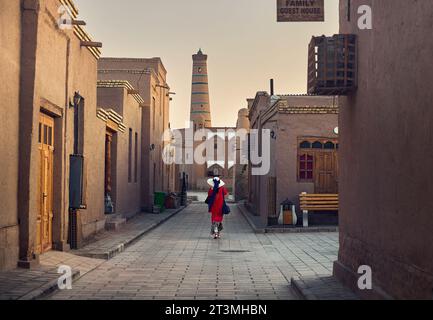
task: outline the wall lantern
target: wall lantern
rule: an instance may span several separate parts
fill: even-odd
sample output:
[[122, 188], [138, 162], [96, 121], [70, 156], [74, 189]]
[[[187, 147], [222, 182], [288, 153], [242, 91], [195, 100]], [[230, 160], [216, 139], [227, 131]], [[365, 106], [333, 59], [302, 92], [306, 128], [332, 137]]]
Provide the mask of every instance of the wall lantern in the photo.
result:
[[333, 130], [336, 135], [340, 134], [339, 133], [339, 127], [335, 127], [334, 130]]
[[75, 92], [73, 100], [74, 107], [80, 106], [79, 105], [82, 99], [82, 96], [78, 93], [80, 92]]

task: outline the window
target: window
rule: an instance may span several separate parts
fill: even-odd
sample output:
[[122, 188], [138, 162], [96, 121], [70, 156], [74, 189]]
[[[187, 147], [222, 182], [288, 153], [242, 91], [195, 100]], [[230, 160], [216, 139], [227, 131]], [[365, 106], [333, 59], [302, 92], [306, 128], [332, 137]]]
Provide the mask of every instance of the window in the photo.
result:
[[43, 127], [42, 123], [39, 123], [39, 127], [38, 142], [41, 143], [42, 143], [42, 125]]
[[135, 150], [134, 159], [134, 182], [137, 183], [138, 181], [138, 134], [139, 133], [135, 132]]
[[43, 142], [44, 144], [48, 144], [48, 126], [44, 125], [44, 137]]
[[323, 144], [319, 141], [317, 141], [313, 143], [312, 146], [313, 149], [323, 149]]
[[338, 147], [338, 140], [333, 138], [327, 137], [298, 137], [298, 164], [297, 173], [299, 182], [314, 182], [316, 173], [315, 169], [319, 164], [325, 153], [328, 158], [331, 153], [337, 153]]
[[301, 143], [300, 146], [301, 149], [310, 149], [312, 145], [309, 141], [305, 141]]
[[132, 181], [132, 130], [130, 127], [129, 132], [129, 137], [128, 154], [128, 182], [131, 183]]
[[52, 139], [52, 127], [48, 127], [48, 139], [47, 137], [48, 141], [48, 145], [53, 146]]
[[54, 147], [53, 127], [49, 125], [44, 124], [40, 122], [39, 124], [38, 135], [38, 142], [41, 144], [47, 145], [53, 147]]
[[314, 176], [314, 156], [312, 155], [307, 154], [303, 154], [299, 156], [299, 180], [304, 181], [312, 181]]
[[335, 149], [335, 144], [333, 142], [329, 141], [325, 143], [324, 148], [324, 149], [328, 150], [332, 150]]

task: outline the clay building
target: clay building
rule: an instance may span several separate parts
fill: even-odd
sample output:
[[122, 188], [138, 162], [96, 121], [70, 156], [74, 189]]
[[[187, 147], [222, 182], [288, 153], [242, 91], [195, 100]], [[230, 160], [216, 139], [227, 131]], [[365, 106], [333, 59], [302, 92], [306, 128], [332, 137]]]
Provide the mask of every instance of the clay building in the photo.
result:
[[[136, 93], [134, 87], [127, 81], [100, 80], [98, 83], [98, 117], [102, 120], [106, 122], [105, 143], [105, 183], [104, 187], [105, 191], [105, 214], [114, 214], [115, 219], [125, 219], [133, 216], [141, 211], [141, 187], [142, 183], [141, 166], [142, 158], [141, 154], [142, 108], [144, 101], [140, 95]], [[110, 216], [110, 220], [114, 217]]]
[[[432, 128], [433, 110], [432, 105], [433, 97], [432, 82], [433, 66], [431, 55], [433, 51], [432, 24], [433, 1], [401, 0], [387, 1], [377, 0], [340, 0], [340, 33], [357, 35], [358, 57], [358, 88], [346, 97], [340, 97], [340, 172], [339, 176], [340, 192], [340, 248], [338, 261], [334, 267], [334, 274], [346, 284], [366, 298], [431, 299], [433, 286], [433, 200], [433, 133]], [[373, 13], [372, 30], [359, 30], [357, 22], [358, 18], [357, 9], [362, 5], [370, 6]], [[371, 266], [373, 290], [358, 290], [358, 268], [362, 265]]]
[[143, 101], [141, 115], [141, 130], [139, 139], [141, 142], [140, 151], [142, 159], [140, 171], [141, 173], [141, 206], [142, 210], [152, 212], [154, 203], [154, 192], [171, 192], [175, 191], [175, 166], [165, 164], [163, 157], [163, 151], [165, 147], [170, 141], [163, 141], [163, 135], [165, 131], [170, 129], [169, 116], [170, 89], [166, 81], [167, 72], [160, 58], [141, 59], [129, 58], [101, 58], [98, 65], [98, 78], [102, 81], [126, 81], [135, 89], [129, 92], [134, 92], [142, 97]]
[[[238, 111], [238, 117], [236, 126], [236, 130], [240, 133], [240, 130], [245, 130], [245, 137], [240, 134], [236, 137], [236, 162], [234, 166], [233, 181], [233, 195], [235, 201], [248, 200], [248, 175], [249, 171], [248, 160], [248, 135], [250, 126], [250, 122], [248, 116], [248, 108], [244, 108]], [[247, 163], [242, 163], [244, 159]]]
[[2, 170], [0, 170], [0, 201], [2, 204], [2, 209], [0, 213], [0, 270], [10, 269], [16, 266], [19, 255], [19, 248], [18, 201], [17, 192], [18, 194], [19, 148], [20, 87], [21, 53], [21, 5], [19, 1], [15, 1], [1, 0], [0, 21], [0, 62], [1, 77], [3, 84], [0, 88], [0, 95], [5, 98], [0, 100], [0, 108], [5, 120], [0, 128], [0, 132], [2, 139], [0, 139], [0, 145], [3, 151], [1, 155]]
[[[64, 7], [72, 21], [76, 21], [79, 12], [71, 0], [46, 0], [10, 1], [2, 0], [0, 14], [1, 34], [0, 66], [3, 85], [0, 90], [6, 98], [1, 101], [1, 109], [8, 119], [0, 128], [3, 138], [0, 142], [6, 151], [2, 155], [2, 164], [5, 169], [0, 173], [2, 210], [0, 214], [0, 269], [9, 269], [17, 266], [30, 267], [38, 262], [39, 255], [49, 250], [67, 250], [73, 238], [74, 244], [104, 228], [105, 222], [103, 193], [104, 179], [104, 161], [105, 135], [94, 134], [105, 130], [105, 124], [97, 118], [96, 99], [97, 64], [100, 53], [100, 44], [93, 42], [81, 24], [61, 24], [59, 20], [61, 16], [59, 8]], [[70, 233], [70, 224], [74, 224], [74, 235]]]
[[[337, 99], [333, 97], [312, 96], [304, 95], [270, 95], [266, 92], [258, 92], [254, 100], [249, 100], [249, 110], [250, 130], [268, 130], [270, 161], [269, 170], [266, 174], [254, 175], [251, 170], [258, 166], [250, 162], [248, 181], [249, 188], [248, 207], [256, 215], [261, 217], [263, 223], [270, 225], [277, 225], [281, 202], [288, 200], [299, 207], [299, 195], [303, 192], [318, 194], [338, 193], [338, 138], [336, 131], [338, 124], [338, 110]], [[250, 136], [250, 153], [262, 154], [268, 152], [264, 145], [264, 133], [257, 140]]]

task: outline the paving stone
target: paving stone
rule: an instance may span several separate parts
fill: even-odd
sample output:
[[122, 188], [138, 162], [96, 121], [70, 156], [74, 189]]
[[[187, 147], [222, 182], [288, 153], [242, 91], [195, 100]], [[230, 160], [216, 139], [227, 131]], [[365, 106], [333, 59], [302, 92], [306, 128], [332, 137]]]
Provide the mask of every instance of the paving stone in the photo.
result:
[[[30, 270], [24, 269], [17, 269], [0, 273], [0, 300], [35, 299], [49, 291], [57, 288], [56, 282], [60, 275], [57, 271], [60, 265], [68, 265], [73, 271], [74, 277], [82, 276], [103, 263], [103, 260], [84, 258], [86, 257], [78, 257], [70, 253], [51, 251], [40, 256], [40, 265], [35, 268]], [[66, 293], [65, 296], [69, 297]]]
[[[76, 282], [70, 292], [58, 292], [47, 298], [52, 299], [88, 298], [91, 294], [91, 299], [122, 299], [126, 298], [147, 300], [158, 299], [171, 300], [218, 299], [259, 300], [280, 299], [285, 300], [298, 299], [298, 295], [291, 290], [290, 279], [303, 273], [331, 275], [332, 265], [338, 253], [338, 233], [327, 232], [310, 234], [296, 233], [279, 233], [265, 234], [255, 233], [236, 207], [232, 206], [232, 212], [224, 222], [225, 228], [222, 239], [214, 240], [209, 237], [210, 217], [203, 203], [194, 203], [184, 210], [157, 228], [147, 233], [113, 258], [98, 266]], [[81, 294], [79, 288], [84, 288], [86, 294]]]

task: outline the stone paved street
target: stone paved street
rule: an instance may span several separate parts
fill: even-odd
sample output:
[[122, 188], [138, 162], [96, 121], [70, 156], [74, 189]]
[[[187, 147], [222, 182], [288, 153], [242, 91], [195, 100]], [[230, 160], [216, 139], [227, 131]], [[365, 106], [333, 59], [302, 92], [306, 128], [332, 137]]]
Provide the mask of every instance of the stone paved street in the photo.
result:
[[55, 293], [48, 299], [250, 299], [296, 299], [297, 297], [290, 287], [290, 277], [315, 276], [329, 276], [338, 251], [338, 233], [290, 234], [255, 234], [236, 206], [232, 206], [232, 214], [226, 218], [222, 240], [214, 240], [210, 238], [210, 220], [204, 204], [195, 203], [162, 225], [144, 236], [120, 254], [101, 264], [74, 283], [73, 289]]
[[105, 261], [104, 260], [81, 257], [70, 253], [54, 251], [50, 251], [41, 256], [40, 261], [40, 265], [35, 268], [30, 270], [18, 268], [10, 271], [0, 273], [0, 300], [15, 300], [19, 299], [26, 300], [33, 299], [44, 294], [45, 290], [57, 289], [57, 281], [59, 277], [58, 268], [61, 264], [70, 266], [74, 274], [78, 276], [86, 274]]

